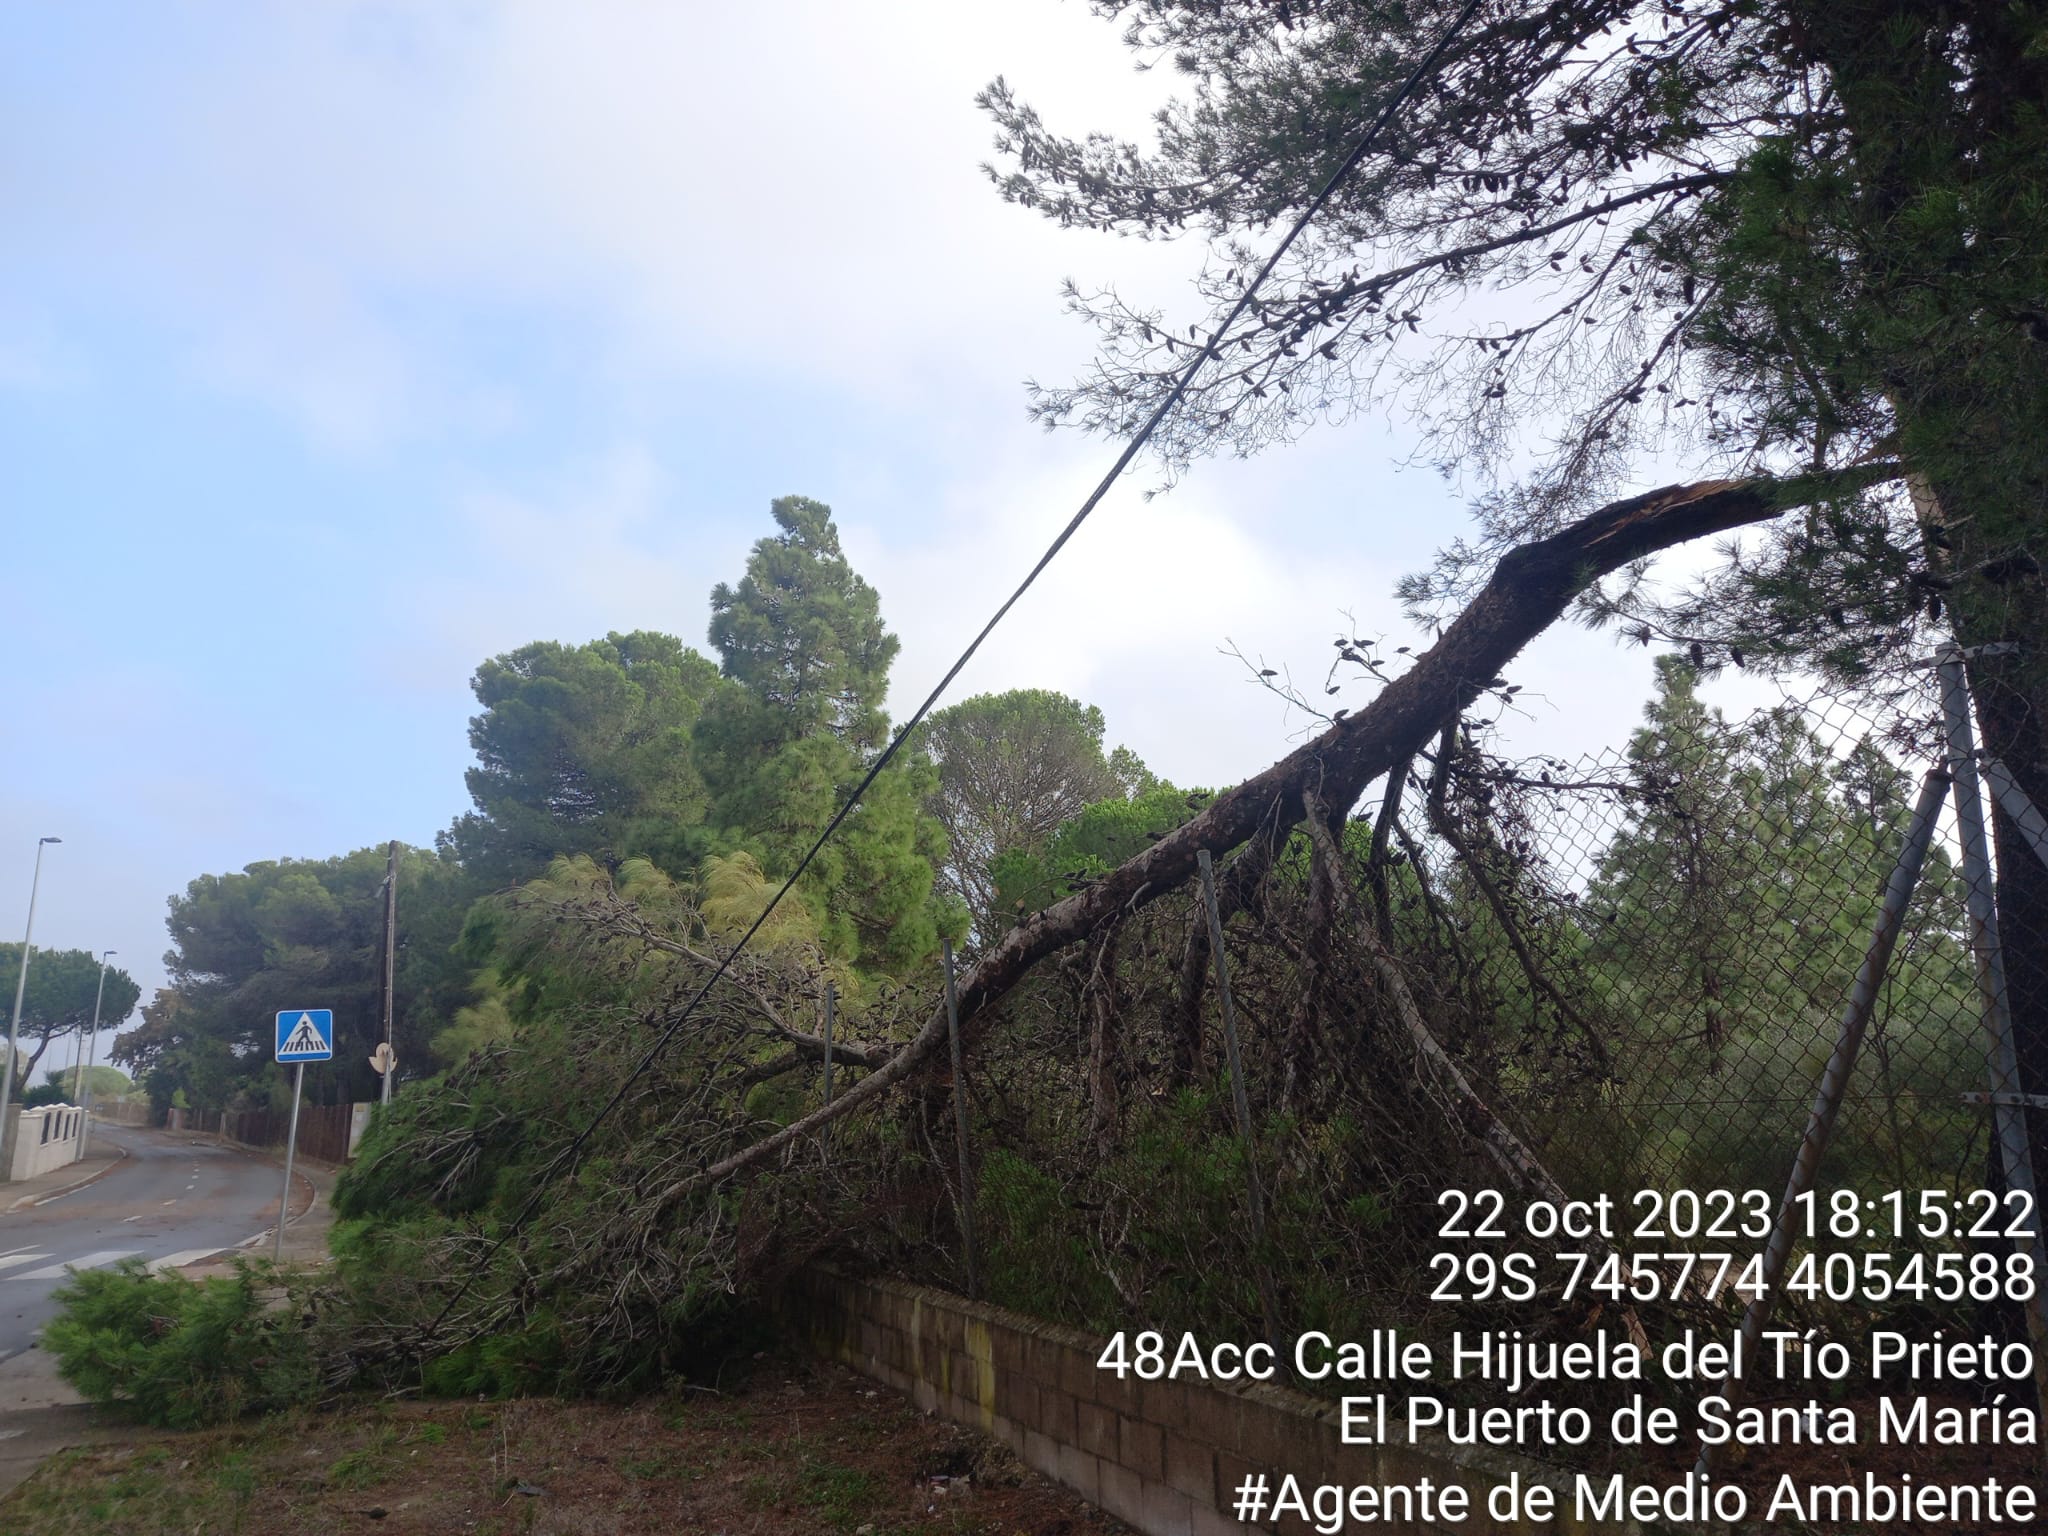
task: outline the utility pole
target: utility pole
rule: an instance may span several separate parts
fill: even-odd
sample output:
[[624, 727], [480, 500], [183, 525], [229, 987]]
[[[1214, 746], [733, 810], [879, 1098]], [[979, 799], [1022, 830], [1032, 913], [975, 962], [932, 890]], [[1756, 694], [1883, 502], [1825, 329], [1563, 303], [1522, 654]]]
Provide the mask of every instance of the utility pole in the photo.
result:
[[108, 961], [115, 950], [103, 951], [91, 1031], [88, 1037], [88, 1052], [85, 1070], [79, 1079], [78, 1091], [81, 1111], [80, 1122], [79, 1157], [84, 1158], [89, 1145], [90, 1099], [89, 1075], [96, 1063], [96, 1040], [100, 1017]]
[[384, 973], [383, 982], [383, 1042], [386, 1048], [386, 1065], [381, 1077], [380, 1104], [388, 1105], [392, 1095], [396, 1064], [394, 1057], [394, 1002], [396, 887], [399, 840], [391, 840], [387, 850], [387, 871], [385, 879]]
[[9, 1158], [8, 1165], [0, 1168], [0, 1180], [11, 1178], [12, 1139], [8, 1132], [19, 1028], [32, 943], [33, 920], [44, 845], [62, 842], [60, 837], [43, 837], [38, 842], [25, 935], [19, 961], [16, 989], [8, 1038], [8, 1049], [4, 1067], [0, 1069], [0, 1148], [6, 1151]]

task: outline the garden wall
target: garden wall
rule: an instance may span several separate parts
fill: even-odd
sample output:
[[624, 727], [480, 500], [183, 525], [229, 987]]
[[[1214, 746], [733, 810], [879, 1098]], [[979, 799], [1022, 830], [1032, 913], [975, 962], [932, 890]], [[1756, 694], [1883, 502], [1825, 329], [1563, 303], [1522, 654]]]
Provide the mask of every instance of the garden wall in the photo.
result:
[[[1037, 1470], [1150, 1536], [1232, 1536], [1254, 1530], [1307, 1531], [1299, 1520], [1249, 1527], [1225, 1515], [1240, 1478], [1265, 1472], [1275, 1485], [1290, 1472], [1304, 1484], [1463, 1483], [1474, 1494], [1472, 1516], [1454, 1528], [1469, 1533], [1559, 1533], [1594, 1529], [1577, 1521], [1502, 1523], [1486, 1517], [1484, 1490], [1517, 1469], [1525, 1481], [1554, 1481], [1534, 1463], [1457, 1448], [1347, 1446], [1340, 1441], [1336, 1405], [1263, 1383], [1235, 1389], [1189, 1381], [1138, 1382], [1096, 1368], [1105, 1340], [925, 1287], [885, 1280], [856, 1280], [817, 1268], [797, 1278], [785, 1304], [786, 1319], [817, 1351], [909, 1395], [920, 1407], [995, 1436]], [[1450, 1527], [1380, 1522], [1371, 1528], [1391, 1536]]]
[[80, 1154], [79, 1135], [81, 1111], [74, 1106], [59, 1104], [24, 1110], [10, 1105], [9, 1114], [11, 1133], [7, 1139], [11, 1151], [6, 1177], [13, 1182], [28, 1179], [76, 1160]]

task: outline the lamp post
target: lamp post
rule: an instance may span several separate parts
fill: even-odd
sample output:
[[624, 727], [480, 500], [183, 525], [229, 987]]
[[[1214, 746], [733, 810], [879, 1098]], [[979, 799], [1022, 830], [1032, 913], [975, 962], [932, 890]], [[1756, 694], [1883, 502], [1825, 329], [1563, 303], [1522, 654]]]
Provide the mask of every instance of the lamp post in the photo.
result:
[[117, 951], [110, 950], [103, 952], [94, 1009], [91, 1033], [88, 1037], [87, 1060], [83, 1073], [78, 1076], [77, 1090], [80, 1102], [80, 1124], [78, 1157], [82, 1159], [86, 1154], [89, 1144], [90, 1108], [90, 1072], [96, 1064], [96, 1040], [100, 1017], [108, 959]]
[[[31, 950], [34, 912], [44, 846], [62, 842], [59, 837], [42, 837], [38, 842], [26, 928], [19, 964], [4, 1070], [0, 1070], [0, 1145], [11, 1149], [11, 1140], [7, 1134], [20, 1021]], [[11, 1178], [12, 1164], [10, 1155], [8, 1167], [0, 1170], [0, 1178]]]

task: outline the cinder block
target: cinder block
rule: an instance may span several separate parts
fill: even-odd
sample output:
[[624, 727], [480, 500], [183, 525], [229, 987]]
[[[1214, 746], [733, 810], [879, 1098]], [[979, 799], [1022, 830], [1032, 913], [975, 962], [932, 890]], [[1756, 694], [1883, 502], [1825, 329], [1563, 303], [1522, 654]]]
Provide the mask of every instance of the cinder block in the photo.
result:
[[1183, 1394], [1185, 1410], [1185, 1430], [1188, 1435], [1220, 1450], [1238, 1450], [1267, 1462], [1277, 1458], [1262, 1445], [1256, 1452], [1244, 1441], [1245, 1415], [1258, 1410], [1259, 1405], [1245, 1403], [1228, 1393], [1190, 1386]]
[[1136, 1523], [1151, 1536], [1194, 1536], [1193, 1501], [1173, 1488], [1149, 1483], [1145, 1486], [1141, 1517]]
[[1166, 1484], [1179, 1492], [1213, 1506], [1215, 1494], [1214, 1451], [1207, 1445], [1175, 1432], [1166, 1433]]
[[953, 1352], [950, 1358], [951, 1382], [955, 1391], [971, 1400], [977, 1397], [981, 1378], [981, 1363], [965, 1350], [961, 1349]]
[[1143, 1514], [1143, 1500], [1146, 1481], [1128, 1468], [1105, 1462], [1100, 1469], [1100, 1507], [1126, 1523], [1136, 1524]]
[[1092, 1368], [1090, 1397], [1093, 1401], [1120, 1414], [1143, 1415], [1145, 1385], [1135, 1377], [1127, 1374], [1121, 1378], [1111, 1372]]
[[1165, 1481], [1165, 1432], [1157, 1425], [1142, 1419], [1120, 1414], [1118, 1462], [1141, 1477], [1157, 1482]]
[[996, 1410], [999, 1415], [1034, 1424], [1039, 1422], [1039, 1388], [1028, 1376], [1018, 1373], [1006, 1373], [999, 1370], [996, 1385]]
[[1076, 1438], [1076, 1407], [1074, 1399], [1063, 1391], [1041, 1385], [1038, 1395], [1039, 1405], [1035, 1428], [1064, 1442], [1073, 1442]]
[[1040, 1431], [1026, 1428], [1024, 1442], [1019, 1454], [1027, 1465], [1049, 1477], [1057, 1475], [1059, 1445], [1055, 1440]]
[[1190, 1416], [1190, 1393], [1186, 1386], [1177, 1382], [1161, 1380], [1140, 1383], [1140, 1410], [1145, 1418], [1167, 1430], [1184, 1431], [1188, 1429]]
[[1091, 1401], [1098, 1401], [1098, 1379], [1115, 1379], [1097, 1370], [1093, 1358], [1078, 1350], [1061, 1348], [1059, 1352], [1059, 1386], [1071, 1396]]
[[1243, 1398], [1238, 1405], [1238, 1425], [1235, 1450], [1259, 1466], [1306, 1472], [1313, 1470], [1321, 1445], [1322, 1421], [1279, 1405]]
[[1100, 1462], [1096, 1457], [1073, 1445], [1062, 1445], [1058, 1451], [1056, 1479], [1092, 1503], [1098, 1501], [1100, 1494]]
[[1026, 1336], [1011, 1327], [993, 1322], [989, 1327], [992, 1362], [999, 1374], [1028, 1372], [1029, 1367], [1029, 1354]]
[[1264, 1464], [1257, 1466], [1230, 1451], [1218, 1451], [1215, 1458], [1215, 1508], [1233, 1508], [1237, 1489], [1247, 1476], [1257, 1472], [1266, 1472], [1275, 1480], [1288, 1469]]
[[1246, 1525], [1223, 1513], [1197, 1505], [1192, 1510], [1193, 1527], [1195, 1536], [1258, 1536], [1257, 1528]]
[[1118, 1455], [1118, 1420], [1114, 1413], [1098, 1404], [1090, 1402], [1079, 1402], [1076, 1406], [1076, 1441], [1081, 1448], [1091, 1455], [1115, 1461]]

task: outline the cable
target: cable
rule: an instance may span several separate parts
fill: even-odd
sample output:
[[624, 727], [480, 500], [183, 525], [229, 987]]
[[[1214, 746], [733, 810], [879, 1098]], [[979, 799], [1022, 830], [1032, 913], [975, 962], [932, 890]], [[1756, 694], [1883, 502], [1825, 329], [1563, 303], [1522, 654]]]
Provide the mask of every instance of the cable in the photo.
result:
[[1168, 393], [1133, 436], [1084, 502], [1005, 601], [996, 610], [881, 753], [760, 914], [589, 1123], [538, 1176], [534, 1190], [509, 1227], [491, 1244], [427, 1330], [431, 1337], [506, 1243], [523, 1230], [564, 1161], [571, 1163], [594, 1132], [617, 1107], [634, 1082], [649, 1069], [812, 864], [818, 854], [987, 639], [1081, 527], [1185, 393], [1282, 258], [1368, 152], [1382, 130], [1475, 14], [1482, 0], [1470, 0], [1380, 110], [1355, 146], [1307, 205]]

